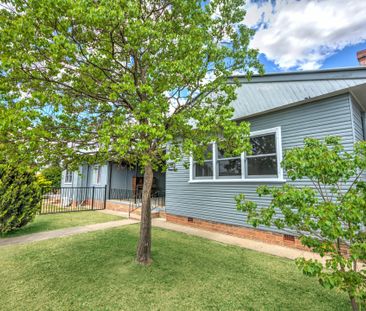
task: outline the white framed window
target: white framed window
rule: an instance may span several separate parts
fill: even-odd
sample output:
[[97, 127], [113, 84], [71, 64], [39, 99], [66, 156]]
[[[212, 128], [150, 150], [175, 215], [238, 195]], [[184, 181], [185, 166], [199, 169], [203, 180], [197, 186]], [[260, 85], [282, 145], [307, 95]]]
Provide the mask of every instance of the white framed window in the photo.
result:
[[64, 179], [64, 183], [67, 184], [71, 184], [73, 179], [73, 172], [69, 170], [66, 170], [65, 172]]
[[196, 179], [212, 179], [214, 174], [213, 167], [213, 144], [210, 144], [207, 149], [205, 153], [205, 159], [203, 163], [204, 164], [199, 164], [196, 162], [194, 162], [193, 167], [193, 178]]
[[225, 157], [224, 151], [216, 147], [217, 149], [216, 168], [217, 166], [217, 178], [221, 179], [230, 178], [228, 177], [233, 178], [240, 179], [242, 175], [242, 162], [241, 155], [230, 157]]
[[94, 166], [93, 167], [93, 184], [98, 185], [101, 183], [101, 166], [97, 165], [96, 165]]
[[203, 164], [199, 164], [191, 158], [190, 175], [190, 182], [236, 182], [241, 181], [245, 182], [264, 181], [279, 181], [283, 182], [283, 172], [280, 166], [282, 160], [281, 127], [273, 128], [250, 133], [250, 140], [252, 147], [252, 152], [248, 154], [243, 153], [239, 155], [226, 158], [224, 152], [217, 147], [216, 143], [210, 145], [207, 153], [209, 156], [205, 160]]
[[278, 170], [276, 140], [276, 133], [269, 133], [267, 134], [259, 134], [251, 137], [250, 142], [252, 146], [252, 154], [246, 156], [246, 178], [266, 177], [270, 178], [274, 178], [278, 177]]

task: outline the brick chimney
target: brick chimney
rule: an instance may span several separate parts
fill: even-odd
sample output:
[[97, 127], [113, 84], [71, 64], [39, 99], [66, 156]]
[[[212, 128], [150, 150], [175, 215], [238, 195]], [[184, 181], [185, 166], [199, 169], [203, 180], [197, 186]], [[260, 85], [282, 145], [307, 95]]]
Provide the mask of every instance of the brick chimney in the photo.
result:
[[366, 66], [366, 49], [364, 50], [358, 51], [357, 54], [357, 58], [359, 62], [360, 65], [362, 66]]

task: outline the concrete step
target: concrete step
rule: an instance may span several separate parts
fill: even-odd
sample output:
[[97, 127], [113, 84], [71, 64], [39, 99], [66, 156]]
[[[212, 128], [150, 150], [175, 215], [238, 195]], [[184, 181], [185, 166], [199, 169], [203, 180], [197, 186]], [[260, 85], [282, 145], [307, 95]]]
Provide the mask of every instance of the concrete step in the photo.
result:
[[[135, 219], [141, 220], [141, 208], [138, 208], [134, 210], [130, 213], [130, 218]], [[153, 210], [151, 213], [151, 215], [152, 219], [157, 218], [161, 218], [163, 215], [165, 218], [165, 211], [162, 211], [164, 212], [158, 210], [158, 211]]]
[[[130, 210], [130, 205], [126, 202], [114, 200], [108, 200], [106, 206], [106, 210], [109, 211], [123, 212], [124, 213], [128, 216], [129, 210]], [[141, 218], [141, 207], [135, 208], [137, 207], [131, 207], [133, 210], [130, 214], [130, 218], [138, 220], [142, 219]], [[152, 218], [157, 218], [161, 217], [165, 218], [165, 210], [163, 209], [156, 209], [152, 210]]]

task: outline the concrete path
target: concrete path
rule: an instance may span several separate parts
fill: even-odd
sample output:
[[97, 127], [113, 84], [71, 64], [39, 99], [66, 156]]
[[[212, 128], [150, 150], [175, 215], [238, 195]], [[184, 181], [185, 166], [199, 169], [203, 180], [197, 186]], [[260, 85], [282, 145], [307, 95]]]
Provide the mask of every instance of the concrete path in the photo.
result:
[[[273, 255], [290, 259], [295, 259], [299, 257], [303, 257], [307, 259], [317, 259], [323, 261], [325, 259], [313, 253], [277, 245], [269, 244], [258, 241], [237, 237], [221, 233], [190, 227], [168, 222], [164, 219], [160, 218], [152, 219], [152, 226], [200, 237], [229, 245], [233, 245], [252, 250]], [[8, 245], [22, 244], [56, 238], [70, 236], [78, 234], [113, 228], [133, 224], [139, 223], [139, 220], [133, 219], [123, 219], [125, 220], [114, 221], [89, 225], [42, 232], [17, 237], [0, 239], [0, 247]], [[128, 216], [128, 213], [109, 210], [102, 210], [98, 212], [125, 217]]]
[[200, 237], [218, 242], [225, 244], [233, 245], [252, 250], [273, 255], [290, 259], [295, 259], [299, 257], [303, 257], [307, 259], [313, 259], [324, 260], [319, 255], [309, 252], [283, 246], [270, 244], [254, 240], [236, 237], [234, 236], [217, 232], [209, 231], [191, 227], [168, 222], [164, 219], [158, 218], [152, 221], [153, 226], [161, 228], [184, 233]]
[[17, 237], [6, 238], [0, 239], [0, 247], [8, 245], [22, 244], [39, 241], [62, 237], [70, 236], [78, 234], [113, 228], [137, 223], [140, 221], [129, 219], [125, 219], [123, 220], [113, 221], [102, 223], [88, 225], [84, 226], [74, 227], [56, 230], [40, 232]]
[[[152, 219], [152, 226], [183, 233], [204, 238], [207, 239], [226, 244], [233, 245], [252, 250], [273, 255], [290, 259], [295, 259], [299, 257], [303, 257], [307, 259], [317, 259], [323, 262], [326, 260], [315, 253], [300, 250], [283, 246], [270, 244], [254, 240], [236, 237], [231, 235], [200, 229], [168, 222], [164, 219], [160, 218]], [[101, 212], [114, 215], [125, 217], [127, 213], [109, 210], [102, 210]]]
[[128, 212], [117, 211], [113, 210], [103, 209], [105, 210], [98, 210], [97, 212], [111, 215], [118, 216], [126, 218], [128, 218]]

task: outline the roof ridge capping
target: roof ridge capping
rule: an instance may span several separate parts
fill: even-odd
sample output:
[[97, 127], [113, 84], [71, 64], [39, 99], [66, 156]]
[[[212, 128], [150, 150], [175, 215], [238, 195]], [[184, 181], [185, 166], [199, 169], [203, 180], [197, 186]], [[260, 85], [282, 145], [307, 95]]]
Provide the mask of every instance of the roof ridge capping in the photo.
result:
[[239, 79], [239, 83], [249, 83], [272, 82], [280, 82], [320, 80], [333, 80], [356, 79], [366, 79], [366, 67], [357, 66], [357, 67], [334, 68], [330, 69], [315, 70], [286, 72], [267, 73], [263, 75], [254, 74], [249, 82], [246, 75], [234, 75], [228, 78], [230, 81], [234, 79]]

